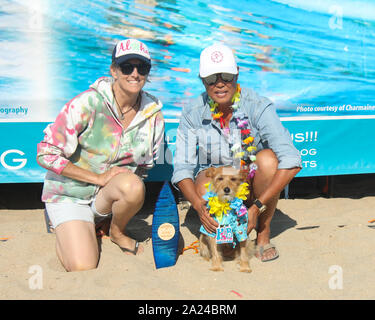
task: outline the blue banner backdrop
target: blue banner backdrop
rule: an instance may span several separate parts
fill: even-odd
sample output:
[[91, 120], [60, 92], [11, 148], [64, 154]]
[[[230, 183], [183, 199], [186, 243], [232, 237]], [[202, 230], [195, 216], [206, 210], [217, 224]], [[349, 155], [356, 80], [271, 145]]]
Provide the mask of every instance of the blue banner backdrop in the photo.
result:
[[203, 48], [215, 42], [222, 42], [232, 47], [237, 57], [240, 70], [239, 81], [242, 87], [251, 87], [274, 102], [283, 124], [289, 129], [296, 147], [300, 150], [304, 167], [298, 176], [311, 176], [368, 173], [375, 173], [375, 144], [373, 140], [375, 117], [374, 85], [375, 73], [375, 3], [370, 0], [317, 1], [303, 0], [239, 0], [220, 3], [216, 1], [160, 0], [149, 1], [141, 0], [118, 1], [110, 0], [54, 0], [11, 1], [0, 0], [2, 10], [0, 17], [0, 183], [41, 182], [46, 171], [36, 164], [36, 144], [42, 139], [44, 126], [53, 121], [64, 104], [85, 89], [99, 77], [108, 75], [113, 44], [120, 39], [134, 37], [144, 41], [150, 49], [153, 65], [145, 90], [158, 97], [164, 103], [163, 112], [167, 121], [165, 147], [156, 169], [152, 170], [149, 180], [167, 180], [171, 177], [175, 138], [181, 108], [205, 89], [198, 78], [199, 54]]

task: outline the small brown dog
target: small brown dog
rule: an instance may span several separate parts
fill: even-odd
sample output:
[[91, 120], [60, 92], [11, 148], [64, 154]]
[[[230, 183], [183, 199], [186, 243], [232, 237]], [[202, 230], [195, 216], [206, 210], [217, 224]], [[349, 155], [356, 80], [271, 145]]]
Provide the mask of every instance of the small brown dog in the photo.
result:
[[[212, 262], [211, 271], [224, 271], [222, 263], [224, 257], [233, 259], [239, 256], [240, 272], [251, 272], [249, 261], [251, 257], [254, 253], [255, 247], [254, 243], [245, 235], [245, 240], [241, 241], [234, 249], [232, 243], [224, 244], [217, 244], [216, 237], [201, 233], [200, 240], [200, 253], [202, 257], [209, 261], [211, 258]], [[231, 167], [210, 167], [206, 172], [206, 176], [211, 178], [211, 191], [217, 195], [219, 201], [223, 203], [229, 202], [235, 198], [240, 185], [246, 181], [247, 173]], [[228, 214], [236, 215], [233, 218], [236, 224], [240, 225], [238, 216], [238, 213], [231, 210]], [[247, 222], [247, 210], [240, 219], [246, 222], [244, 231], [246, 234]], [[239, 231], [242, 235], [243, 231]]]

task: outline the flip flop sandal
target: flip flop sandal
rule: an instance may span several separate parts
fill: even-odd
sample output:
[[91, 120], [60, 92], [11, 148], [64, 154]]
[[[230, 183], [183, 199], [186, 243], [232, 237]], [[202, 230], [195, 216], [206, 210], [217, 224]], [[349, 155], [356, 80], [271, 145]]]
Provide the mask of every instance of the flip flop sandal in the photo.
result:
[[[270, 243], [263, 246], [257, 246], [257, 253], [259, 253], [259, 258], [257, 258], [263, 262], [266, 262], [274, 260], [278, 258], [279, 256], [278, 250], [277, 249], [275, 245], [271, 243]], [[272, 247], [275, 251], [275, 255], [271, 258], [267, 259], [263, 259], [263, 261], [261, 258], [266, 250], [271, 249]]]
[[136, 255], [138, 251], [139, 247], [139, 243], [137, 240], [135, 243], [135, 246], [133, 250], [127, 248], [121, 247], [119, 246], [120, 249], [124, 252], [128, 252], [134, 255]]

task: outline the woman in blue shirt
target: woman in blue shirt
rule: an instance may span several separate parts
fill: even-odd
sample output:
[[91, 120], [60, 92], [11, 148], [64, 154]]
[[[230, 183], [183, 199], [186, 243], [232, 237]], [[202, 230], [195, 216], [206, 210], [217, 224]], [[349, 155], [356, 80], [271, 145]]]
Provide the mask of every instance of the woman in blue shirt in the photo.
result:
[[206, 91], [183, 109], [177, 134], [176, 149], [174, 160], [174, 171], [172, 179], [172, 183], [179, 188], [185, 197], [197, 212], [204, 228], [211, 233], [215, 233], [218, 226], [217, 222], [211, 217], [206, 206], [206, 202], [202, 197], [206, 192], [205, 184], [209, 181], [205, 174], [205, 169], [211, 166], [221, 166], [228, 165], [240, 168], [246, 167], [249, 171], [249, 176], [252, 180], [252, 193], [255, 200], [247, 203], [249, 217], [247, 233], [257, 226], [257, 257], [263, 261], [275, 260], [279, 255], [275, 245], [270, 243], [270, 224], [276, 208], [280, 193], [301, 169], [301, 156], [293, 144], [289, 132], [282, 124], [271, 101], [266, 98], [260, 96], [251, 89], [242, 89], [238, 83], [238, 68], [232, 50], [225, 45], [215, 44], [203, 50], [200, 57], [200, 67], [199, 74]]

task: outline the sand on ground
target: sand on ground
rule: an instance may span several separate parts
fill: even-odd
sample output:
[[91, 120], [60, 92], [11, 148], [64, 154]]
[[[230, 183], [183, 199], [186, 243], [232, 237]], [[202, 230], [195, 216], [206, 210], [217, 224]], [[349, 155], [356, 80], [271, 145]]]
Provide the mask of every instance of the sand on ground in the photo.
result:
[[[128, 231], [131, 236], [141, 241], [145, 249], [143, 254], [136, 257], [123, 254], [118, 247], [105, 237], [100, 242], [101, 255], [98, 268], [94, 270], [68, 273], [63, 269], [55, 254], [55, 235], [46, 233], [43, 210], [0, 210], [0, 295], [0, 299], [150, 299], [158, 300], [225, 299], [241, 300], [268, 299], [375, 299], [375, 223], [368, 222], [375, 218], [375, 196], [366, 196], [357, 199], [347, 198], [280, 199], [272, 224], [271, 241], [278, 247], [280, 258], [272, 262], [263, 263], [254, 257], [250, 261], [253, 273], [240, 273], [235, 261], [224, 261], [224, 272], [214, 272], [209, 270], [210, 265], [191, 249], [179, 255], [175, 266], [156, 270], [153, 258], [151, 230], [153, 207], [146, 202], [144, 207], [129, 224]], [[181, 244], [184, 248], [198, 239], [199, 221], [187, 202], [180, 202], [179, 208]]]

